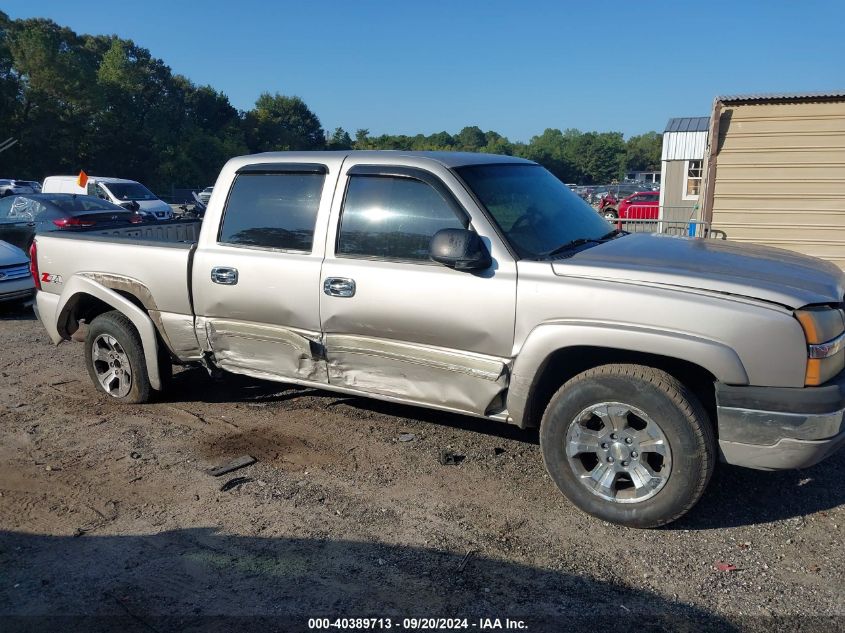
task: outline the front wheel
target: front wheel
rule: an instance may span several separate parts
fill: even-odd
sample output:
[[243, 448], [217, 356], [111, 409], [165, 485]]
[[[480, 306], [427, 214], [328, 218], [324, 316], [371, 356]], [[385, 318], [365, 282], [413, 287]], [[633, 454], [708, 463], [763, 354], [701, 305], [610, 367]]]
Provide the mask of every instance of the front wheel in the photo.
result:
[[85, 360], [88, 373], [95, 385], [100, 391], [122, 403], [143, 403], [149, 400], [151, 389], [142, 345], [137, 331], [131, 321], [117, 310], [98, 315], [89, 326], [85, 342]]
[[636, 365], [605, 365], [583, 372], [563, 385], [552, 398], [544, 414], [540, 432], [541, 446], [546, 467], [560, 490], [580, 509], [601, 519], [629, 527], [648, 528], [667, 524], [683, 516], [700, 498], [712, 474], [715, 462], [715, 440], [711, 423], [700, 402], [683, 384], [662, 370]]
[[617, 219], [617, 212], [612, 209], [608, 209], [603, 211], [603, 217], [608, 220], [613, 220]]

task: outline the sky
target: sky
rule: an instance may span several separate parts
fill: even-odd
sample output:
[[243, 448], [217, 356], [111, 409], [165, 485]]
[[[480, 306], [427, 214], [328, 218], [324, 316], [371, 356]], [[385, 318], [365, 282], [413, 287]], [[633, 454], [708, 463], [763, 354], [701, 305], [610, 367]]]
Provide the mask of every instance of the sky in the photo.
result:
[[300, 96], [318, 116], [326, 130], [368, 128], [371, 134], [455, 133], [468, 124], [496, 131], [515, 141], [526, 141], [546, 128], [621, 131], [627, 136], [663, 128], [670, 117], [708, 115], [715, 95], [768, 92], [845, 91], [844, 0], [608, 1], [392, 0], [206, 1], [202, 2], [95, 0], [77, 1], [4, 0], [0, 8], [14, 18], [45, 17], [80, 33], [113, 34], [130, 39], [197, 84], [207, 84], [225, 93], [236, 108], [248, 110], [263, 91]]

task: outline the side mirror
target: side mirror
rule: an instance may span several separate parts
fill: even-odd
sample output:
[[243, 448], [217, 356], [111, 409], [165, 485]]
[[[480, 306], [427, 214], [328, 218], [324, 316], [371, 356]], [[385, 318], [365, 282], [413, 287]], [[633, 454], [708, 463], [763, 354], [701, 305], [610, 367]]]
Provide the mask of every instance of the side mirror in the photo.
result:
[[488, 268], [492, 263], [491, 257], [486, 247], [479, 236], [472, 231], [465, 229], [442, 229], [433, 236], [430, 243], [430, 259], [451, 268], [461, 271], [479, 270]]

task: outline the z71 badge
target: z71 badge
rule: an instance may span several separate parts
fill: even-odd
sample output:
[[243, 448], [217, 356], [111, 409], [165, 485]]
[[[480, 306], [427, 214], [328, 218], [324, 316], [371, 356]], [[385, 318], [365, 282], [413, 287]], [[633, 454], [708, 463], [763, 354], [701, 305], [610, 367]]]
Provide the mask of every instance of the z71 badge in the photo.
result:
[[44, 272], [41, 276], [41, 282], [46, 283], [63, 284], [63, 279], [61, 275], [48, 273]]

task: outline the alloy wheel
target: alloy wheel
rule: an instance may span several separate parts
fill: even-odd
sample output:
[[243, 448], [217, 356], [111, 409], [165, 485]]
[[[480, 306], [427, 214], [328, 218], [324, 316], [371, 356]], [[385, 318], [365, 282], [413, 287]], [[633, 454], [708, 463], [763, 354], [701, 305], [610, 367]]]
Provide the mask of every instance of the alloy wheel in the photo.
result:
[[98, 382], [106, 393], [116, 398], [124, 398], [132, 388], [132, 371], [128, 356], [123, 348], [115, 338], [107, 334], [101, 334], [94, 339], [91, 351], [93, 364]]
[[659, 425], [643, 411], [631, 405], [615, 402], [600, 402], [585, 409], [571, 422], [566, 435], [566, 452], [569, 464], [581, 484], [594, 494], [606, 500], [618, 503], [638, 503], [652, 497], [662, 489], [670, 475], [672, 463], [671, 451], [665, 435]]

